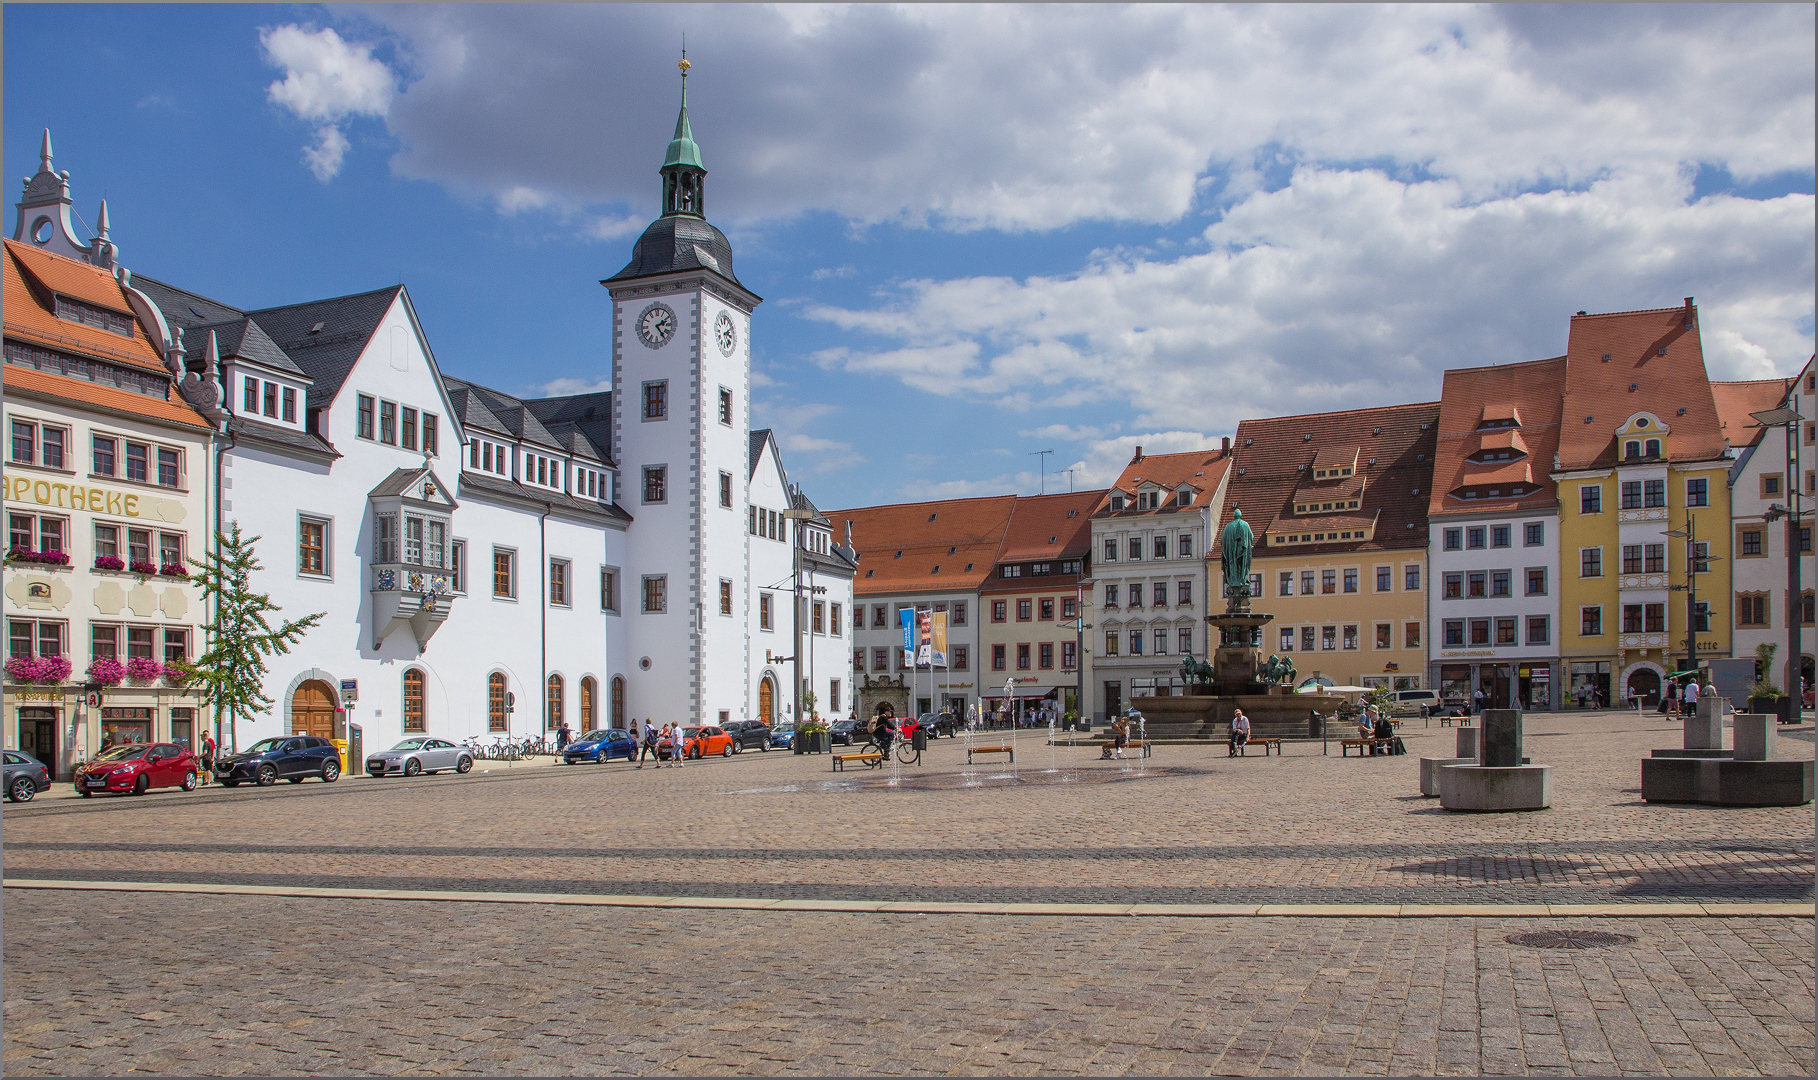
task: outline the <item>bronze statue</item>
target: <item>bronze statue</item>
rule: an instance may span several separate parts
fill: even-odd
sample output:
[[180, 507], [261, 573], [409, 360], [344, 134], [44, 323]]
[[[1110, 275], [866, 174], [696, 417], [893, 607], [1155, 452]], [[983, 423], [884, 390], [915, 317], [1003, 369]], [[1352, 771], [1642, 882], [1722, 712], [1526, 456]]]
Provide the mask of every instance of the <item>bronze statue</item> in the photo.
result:
[[1249, 597], [1250, 591], [1251, 558], [1253, 545], [1253, 533], [1248, 523], [1244, 521], [1241, 509], [1236, 509], [1230, 523], [1225, 528], [1220, 536], [1222, 570], [1224, 593], [1227, 597]]
[[1262, 681], [1268, 684], [1281, 685], [1292, 685], [1297, 673], [1292, 658], [1278, 655], [1271, 655], [1261, 671]]
[[1198, 660], [1194, 657], [1188, 656], [1183, 660], [1181, 668], [1183, 680], [1190, 685], [1203, 686], [1209, 685], [1214, 677], [1214, 668], [1210, 663]]

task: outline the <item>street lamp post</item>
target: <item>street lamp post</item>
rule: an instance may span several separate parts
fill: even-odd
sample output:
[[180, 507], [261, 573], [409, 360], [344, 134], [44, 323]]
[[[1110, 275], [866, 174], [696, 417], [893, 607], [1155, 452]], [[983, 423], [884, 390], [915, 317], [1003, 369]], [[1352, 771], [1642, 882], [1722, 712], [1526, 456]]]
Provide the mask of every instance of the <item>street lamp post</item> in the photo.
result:
[[1806, 515], [1801, 506], [1802, 492], [1798, 467], [1796, 430], [1803, 417], [1796, 408], [1783, 407], [1750, 414], [1765, 427], [1784, 427], [1786, 454], [1785, 484], [1787, 507], [1771, 504], [1763, 519], [1771, 523], [1784, 516], [1787, 520], [1788, 597], [1786, 607], [1788, 626], [1788, 648], [1786, 692], [1795, 699], [1795, 719], [1804, 703], [1800, 699], [1802, 667], [1801, 635], [1802, 611], [1800, 557], [1801, 524]]
[[[1095, 625], [1084, 621], [1082, 604], [1082, 613], [1075, 618], [1072, 625], [1076, 632], [1076, 651], [1075, 656], [1076, 678], [1076, 723], [1084, 720], [1084, 660], [1083, 631]], [[1061, 629], [1067, 628], [1067, 624], [1062, 623]]]

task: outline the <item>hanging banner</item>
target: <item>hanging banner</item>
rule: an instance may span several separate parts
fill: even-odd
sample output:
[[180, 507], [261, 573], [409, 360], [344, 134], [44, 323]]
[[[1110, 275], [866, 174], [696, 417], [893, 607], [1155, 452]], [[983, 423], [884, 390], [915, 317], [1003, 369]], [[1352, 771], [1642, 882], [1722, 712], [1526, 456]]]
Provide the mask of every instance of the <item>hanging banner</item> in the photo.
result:
[[930, 612], [926, 610], [916, 612], [918, 637], [918, 647], [915, 655], [917, 666], [927, 666], [931, 665], [932, 641], [932, 617]]
[[932, 616], [931, 647], [931, 665], [941, 667], [948, 667], [947, 612], [935, 612]]
[[914, 658], [916, 647], [913, 610], [906, 608], [899, 610], [903, 641], [902, 646], [906, 656]]

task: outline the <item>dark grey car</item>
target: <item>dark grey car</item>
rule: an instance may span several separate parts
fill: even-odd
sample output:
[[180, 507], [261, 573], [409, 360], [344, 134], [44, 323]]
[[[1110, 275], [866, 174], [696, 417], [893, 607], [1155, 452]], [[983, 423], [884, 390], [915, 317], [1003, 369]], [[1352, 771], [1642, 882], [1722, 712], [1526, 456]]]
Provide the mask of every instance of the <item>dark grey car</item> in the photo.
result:
[[766, 752], [770, 747], [770, 728], [757, 719], [746, 721], [733, 721], [720, 725], [725, 732], [733, 738], [736, 752], [754, 748]]
[[30, 754], [16, 750], [4, 750], [4, 782], [7, 801], [29, 802], [38, 792], [48, 790], [51, 785], [50, 773], [47, 766]]

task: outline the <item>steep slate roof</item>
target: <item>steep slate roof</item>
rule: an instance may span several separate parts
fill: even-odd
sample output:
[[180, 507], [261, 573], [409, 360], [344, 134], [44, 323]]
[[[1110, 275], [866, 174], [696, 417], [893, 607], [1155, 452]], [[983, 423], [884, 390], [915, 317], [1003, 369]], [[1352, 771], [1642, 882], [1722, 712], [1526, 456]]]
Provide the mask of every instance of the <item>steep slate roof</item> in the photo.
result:
[[[772, 429], [765, 428], [750, 431], [748, 438], [748, 480], [755, 475], [765, 442], [775, 444]], [[780, 448], [776, 448], [775, 453], [780, 463]]]
[[200, 360], [206, 353], [207, 334], [211, 331], [215, 332], [218, 354], [221, 359], [239, 358], [306, 379], [310, 377], [266, 333], [253, 319], [243, 316], [227, 322], [216, 324], [200, 324], [185, 331], [186, 360]]
[[1668, 428], [1667, 457], [1674, 462], [1706, 461], [1721, 458], [1724, 450], [1722, 430], [1703, 357], [1695, 307], [1689, 297], [1684, 307], [1574, 316], [1569, 334], [1559, 467], [1566, 470], [1612, 467], [1619, 460], [1615, 430], [1636, 412], [1651, 411]]
[[[335, 397], [403, 287], [396, 285], [369, 292], [248, 312], [276, 344], [314, 381], [307, 393], [307, 408], [326, 407]], [[194, 352], [195, 346], [186, 338], [186, 347]], [[320, 331], [311, 331], [316, 324], [323, 324]]]
[[976, 589], [991, 575], [1017, 499], [1014, 495], [977, 498], [901, 504], [836, 511], [826, 514], [836, 537], [843, 537], [846, 523], [852, 523], [853, 539], [862, 560], [854, 584], [857, 596]]
[[230, 305], [172, 285], [157, 279], [135, 273], [131, 280], [131, 285], [148, 296], [158, 307], [172, 329], [183, 328], [186, 332], [185, 346], [191, 356], [200, 355], [200, 349], [186, 333], [191, 327], [213, 323], [223, 323], [244, 316], [246, 312]]
[[[5, 240], [4, 295], [4, 330], [7, 335], [66, 352], [86, 354], [169, 377], [161, 351], [138, 322], [118, 282], [105, 270]], [[53, 292], [125, 315], [132, 320], [132, 335], [126, 336], [78, 322], [57, 318]]]
[[[477, 400], [492, 417], [495, 423], [489, 426], [494, 432], [551, 449], [565, 451], [569, 449], [546, 428], [524, 400], [466, 380], [444, 375], [443, 380], [452, 398], [458, 389]], [[457, 401], [457, 408], [466, 408]]]
[[228, 414], [225, 430], [235, 437], [237, 443], [242, 445], [255, 442], [263, 443], [284, 452], [294, 452], [325, 461], [331, 461], [342, 456], [333, 446], [314, 433], [265, 422], [259, 419], [238, 414]]
[[1731, 446], [1739, 450], [1758, 442], [1765, 430], [1750, 414], [1776, 408], [1783, 403], [1795, 382], [1794, 377], [1763, 380], [1712, 382], [1711, 386], [1721, 432]]
[[[1446, 370], [1444, 376], [1428, 513], [1475, 512], [1491, 509], [1510, 510], [1549, 506], [1557, 503], [1557, 490], [1551, 472], [1560, 437], [1560, 423], [1567, 358], [1561, 357], [1515, 364]], [[1449, 493], [1464, 487], [1517, 482], [1537, 489], [1518, 497], [1464, 499], [1449, 497]], [[1527, 457], [1511, 461], [1472, 463], [1467, 459], [1481, 449], [1506, 447], [1525, 448]], [[1478, 430], [1481, 422], [1505, 417], [1519, 419], [1521, 427]]]
[[1212, 450], [1150, 455], [1141, 455], [1140, 448], [1111, 487], [1103, 492], [1101, 501], [1094, 511], [1094, 516], [1111, 515], [1109, 499], [1112, 493], [1121, 493], [1133, 499], [1138, 487], [1149, 481], [1171, 492], [1185, 482], [1197, 488], [1192, 503], [1187, 507], [1176, 506], [1171, 499], [1164, 499], [1162, 505], [1150, 510], [1139, 511], [1127, 500], [1124, 510], [1116, 512], [1117, 516], [1146, 516], [1182, 513], [1204, 509], [1213, 501], [1220, 483], [1231, 465], [1231, 459], [1218, 450]]
[[533, 509], [548, 505], [579, 515], [598, 519], [628, 522], [632, 520], [631, 515], [615, 504], [596, 500], [575, 498], [558, 492], [524, 487], [515, 482], [462, 469], [458, 476], [459, 489], [464, 493], [471, 491], [497, 499], [518, 504]]
[[538, 399], [523, 399], [523, 404], [561, 444], [580, 456], [611, 464], [613, 394], [610, 390]]
[[[1427, 545], [1427, 512], [1441, 404], [1430, 402], [1358, 410], [1241, 421], [1233, 445], [1232, 474], [1209, 558], [1219, 550], [1216, 537], [1240, 508], [1256, 537], [1255, 557], [1320, 555], [1328, 552], [1421, 548]], [[1329, 446], [1359, 447], [1357, 471], [1368, 483], [1359, 508], [1345, 517], [1375, 521], [1369, 540], [1267, 546], [1264, 539], [1278, 520], [1304, 520], [1311, 529], [1316, 518], [1292, 516], [1293, 497], [1319, 449]]]

